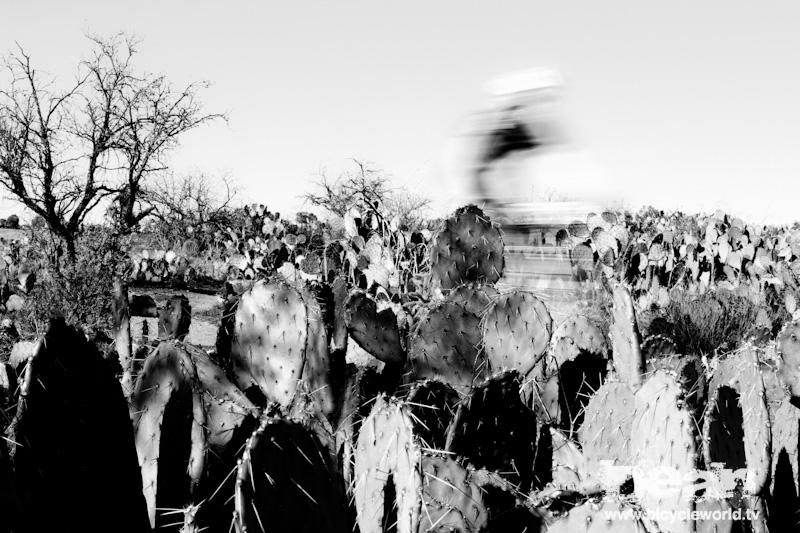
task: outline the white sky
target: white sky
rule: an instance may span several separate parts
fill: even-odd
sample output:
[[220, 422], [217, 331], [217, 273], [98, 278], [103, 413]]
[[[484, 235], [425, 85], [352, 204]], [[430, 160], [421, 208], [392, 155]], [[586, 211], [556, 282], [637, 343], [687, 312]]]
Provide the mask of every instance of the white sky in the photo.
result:
[[543, 65], [557, 67], [567, 80], [564, 119], [580, 161], [536, 179], [565, 184], [569, 190], [596, 189], [599, 174], [610, 197], [624, 197], [632, 207], [644, 203], [691, 210], [725, 208], [758, 222], [798, 220], [800, 156], [800, 7], [791, 2], [674, 1], [670, 2], [467, 2], [463, 1], [337, 2], [80, 1], [18, 2], [4, 0], [0, 22], [0, 50], [10, 50], [18, 40], [41, 68], [62, 76], [68, 74], [88, 47], [84, 32], [111, 33], [126, 29], [143, 39], [138, 66], [166, 74], [177, 83], [206, 78], [214, 84], [203, 98], [208, 111], [229, 111], [230, 123], [207, 126], [188, 135], [172, 159], [176, 170], [231, 174], [238, 181], [245, 201], [260, 201], [281, 212], [295, 210], [321, 167], [334, 173], [353, 157], [371, 161], [394, 176], [397, 183], [433, 198], [439, 208], [452, 207], [461, 188], [447, 165], [448, 143], [462, 118], [484, 104], [483, 84], [501, 73]]

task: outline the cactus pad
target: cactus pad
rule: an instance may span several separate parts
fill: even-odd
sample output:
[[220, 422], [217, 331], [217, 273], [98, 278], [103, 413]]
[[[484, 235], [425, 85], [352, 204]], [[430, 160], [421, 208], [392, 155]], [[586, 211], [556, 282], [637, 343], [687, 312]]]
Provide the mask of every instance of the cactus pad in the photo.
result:
[[445, 383], [434, 380], [427, 380], [415, 384], [409, 393], [405, 402], [410, 416], [414, 420], [416, 431], [422, 445], [426, 448], [432, 450], [440, 450], [445, 448], [446, 444], [447, 431], [453, 418], [456, 414], [460, 395], [454, 389]]
[[465, 458], [474, 466], [500, 472], [510, 481], [525, 490], [531, 484], [535, 449], [536, 420], [531, 410], [523, 404], [519, 396], [520, 378], [516, 372], [508, 371], [494, 376], [478, 387], [461, 403], [448, 431], [447, 450]]
[[422, 474], [422, 501], [418, 531], [445, 531], [474, 532], [483, 531], [488, 521], [488, 513], [483, 501], [482, 488], [472, 481], [469, 471], [460, 465], [452, 458], [426, 454], [422, 458], [421, 466]]
[[467, 392], [472, 386], [474, 381], [487, 373], [486, 363], [480, 355], [480, 319], [457, 303], [444, 301], [427, 310], [420, 318], [411, 336], [409, 343], [409, 362], [415, 379], [438, 379], [449, 384], [461, 393]]
[[452, 290], [447, 297], [448, 301], [460, 304], [466, 308], [466, 310], [478, 316], [482, 316], [493, 300], [497, 297], [498, 293], [497, 289], [492, 285], [484, 283], [466, 283]]
[[388, 307], [379, 311], [376, 302], [365, 291], [354, 291], [348, 298], [345, 305], [345, 318], [349, 333], [358, 344], [376, 358], [383, 362], [401, 365], [405, 362], [406, 354], [401, 344], [400, 334], [396, 317], [394, 311]]
[[[528, 291], [516, 290], [501, 295], [496, 299], [483, 317], [482, 324], [484, 349], [491, 372], [514, 370], [526, 377], [535, 368], [547, 349], [552, 331], [552, 319], [544, 303]], [[538, 365], [540, 371], [536, 377], [540, 381], [544, 374], [543, 365]]]
[[238, 468], [236, 483], [234, 523], [238, 532], [274, 531], [279, 532], [304, 532], [329, 531], [335, 533], [345, 533], [349, 531], [346, 515], [346, 508], [341, 479], [336, 476], [331, 457], [314, 432], [300, 422], [266, 416], [248, 441]]
[[494, 283], [501, 277], [504, 268], [503, 243], [500, 231], [477, 206], [471, 205], [460, 209], [444, 223], [444, 227], [437, 233], [431, 246], [430, 257], [432, 287], [444, 290], [450, 290], [464, 283], [474, 281]]
[[[577, 433], [589, 471], [596, 472], [602, 468], [601, 461], [607, 461], [616, 466], [631, 466], [631, 438], [633, 415], [635, 405], [634, 394], [626, 384], [610, 379], [600, 387], [585, 406], [583, 423]], [[611, 491], [617, 490], [619, 485], [604, 487]]]
[[285, 408], [292, 403], [300, 385], [304, 386], [306, 392], [313, 392], [315, 401], [323, 413], [331, 413], [334, 409], [333, 392], [330, 385], [330, 364], [323, 320], [319, 306], [312, 295], [285, 282], [277, 279], [269, 282], [260, 281], [243, 294], [236, 310], [234, 332], [231, 348], [233, 372], [240, 387], [244, 390], [256, 385], [268, 400], [277, 402]]
[[[657, 511], [689, 512], [693, 507], [694, 493], [690, 485], [684, 483], [681, 477], [675, 485], [663, 486], [651, 477], [663, 471], [680, 476], [690, 473], [699, 466], [698, 442], [699, 438], [698, 430], [690, 410], [683, 404], [686, 392], [675, 377], [665, 371], [656, 371], [635, 394], [635, 412], [632, 425], [631, 446], [635, 493], [644, 509], [649, 511], [655, 516]], [[693, 524], [690, 520], [680, 520], [680, 513], [657, 522], [662, 531], [690, 531]]]
[[608, 350], [604, 336], [601, 330], [586, 317], [581, 315], [577, 315], [568, 318], [561, 323], [553, 334], [551, 342], [551, 350], [557, 367], [567, 361], [572, 360], [582, 353], [588, 353], [606, 356]]
[[422, 474], [419, 467], [422, 455], [420, 447], [414, 434], [413, 422], [405, 407], [399, 402], [380, 396], [376, 402], [369, 416], [364, 420], [359, 433], [356, 451], [354, 498], [358, 517], [358, 527], [362, 533], [382, 533], [390, 525], [396, 522], [396, 532], [401, 533], [416, 533], [420, 518], [419, 496], [422, 491]]
[[613, 289], [613, 319], [610, 331], [612, 345], [614, 368], [620, 380], [626, 383], [635, 391], [640, 387], [646, 367], [645, 362], [640, 346], [640, 338], [632, 299], [629, 290], [621, 284]]
[[173, 341], [163, 343], [146, 359], [131, 399], [134, 412], [135, 440], [151, 525], [156, 524], [162, 519], [156, 516], [156, 508], [172, 508], [181, 507], [197, 495], [197, 490], [206, 469], [207, 448], [211, 447], [215, 457], [222, 455], [237, 429], [249, 419], [253, 420], [257, 413], [255, 406], [225, 376], [202, 350]]
[[770, 469], [771, 434], [764, 386], [755, 349], [746, 346], [719, 362], [709, 385], [708, 400], [703, 428], [704, 438], [704, 455], [707, 464], [719, 462], [731, 469], [747, 468], [748, 473], [744, 488], [747, 494], [759, 494], [769, 478]]

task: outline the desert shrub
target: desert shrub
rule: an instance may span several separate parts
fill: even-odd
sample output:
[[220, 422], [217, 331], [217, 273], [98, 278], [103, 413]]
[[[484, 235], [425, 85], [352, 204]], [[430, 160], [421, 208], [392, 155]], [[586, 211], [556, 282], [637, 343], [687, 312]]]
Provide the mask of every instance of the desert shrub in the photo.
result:
[[681, 353], [704, 355], [711, 355], [735, 349], [742, 342], [756, 333], [757, 325], [758, 306], [749, 299], [726, 290], [720, 290], [696, 295], [673, 291], [672, 299], [659, 318], [651, 322], [648, 334], [664, 334], [672, 339]]
[[87, 226], [76, 242], [76, 256], [73, 262], [66, 256], [64, 244], [45, 230], [34, 231], [32, 245], [45, 252], [48, 259], [39, 271], [35, 285], [27, 296], [25, 307], [17, 321], [27, 333], [41, 332], [51, 316], [63, 316], [68, 323], [82, 328], [90, 335], [101, 332], [110, 334], [113, 326], [111, 307], [113, 280], [116, 275], [124, 275], [129, 265], [125, 249], [124, 239], [104, 226]]

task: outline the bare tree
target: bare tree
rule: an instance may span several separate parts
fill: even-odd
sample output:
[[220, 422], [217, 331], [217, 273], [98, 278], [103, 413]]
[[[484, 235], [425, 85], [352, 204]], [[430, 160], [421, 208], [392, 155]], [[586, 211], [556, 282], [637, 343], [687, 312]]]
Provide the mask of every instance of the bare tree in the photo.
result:
[[75, 240], [88, 213], [107, 197], [114, 197], [119, 205], [122, 230], [134, 227], [148, 212], [149, 207], [142, 207], [143, 179], [165, 169], [164, 156], [184, 132], [221, 115], [203, 114], [196, 96], [205, 84], [190, 84], [181, 90], [174, 91], [164, 77], [135, 73], [132, 61], [137, 52], [135, 39], [121, 34], [107, 39], [90, 37], [94, 46], [91, 56], [80, 63], [75, 81], [62, 91], [55, 88], [55, 80], [35, 69], [28, 54], [20, 46], [4, 60], [9, 83], [0, 86], [0, 185], [14, 197], [46, 221], [51, 231], [65, 242], [70, 257], [75, 257]]
[[[154, 222], [152, 229], [160, 234], [165, 246], [173, 246], [177, 241], [193, 237], [200, 239], [210, 236], [212, 230], [220, 230], [232, 224], [233, 214], [233, 202], [236, 195], [236, 190], [231, 179], [227, 176], [215, 181], [203, 174], [177, 178], [169, 175], [163, 176], [148, 189], [148, 199], [150, 214], [149, 218]], [[219, 182], [220, 187], [214, 187], [214, 182]], [[204, 227], [209, 231], [198, 231]], [[202, 246], [208, 243], [198, 242]]]
[[337, 216], [343, 217], [350, 209], [354, 208], [361, 212], [370, 211], [380, 218], [398, 218], [401, 224], [414, 225], [419, 222], [419, 218], [430, 204], [430, 200], [400, 188], [392, 188], [389, 177], [382, 172], [359, 160], [354, 160], [355, 170], [347, 171], [331, 181], [323, 171], [316, 184], [318, 191], [306, 194], [302, 197], [314, 206], [322, 208]]

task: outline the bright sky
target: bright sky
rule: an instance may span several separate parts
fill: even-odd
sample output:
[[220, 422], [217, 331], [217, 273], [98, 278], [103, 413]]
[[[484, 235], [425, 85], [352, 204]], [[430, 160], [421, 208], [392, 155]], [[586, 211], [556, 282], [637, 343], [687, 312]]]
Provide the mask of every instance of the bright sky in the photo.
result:
[[395, 177], [397, 183], [433, 198], [439, 208], [451, 208], [462, 189], [447, 159], [458, 122], [485, 103], [484, 84], [501, 73], [545, 65], [560, 69], [568, 83], [564, 103], [565, 123], [580, 163], [567, 165], [540, 179], [576, 190], [598, 186], [634, 206], [644, 203], [689, 210], [726, 208], [757, 222], [799, 220], [800, 132], [800, 8], [793, 2], [674, 1], [661, 3], [634, 1], [577, 2], [355, 1], [320, 2], [100, 1], [6, 2], [0, 24], [0, 51], [21, 43], [41, 68], [62, 76], [70, 72], [89, 47], [83, 33], [133, 32], [143, 40], [138, 66], [166, 74], [177, 83], [205, 78], [214, 84], [203, 96], [208, 111], [229, 111], [230, 123], [207, 126], [186, 136], [173, 161], [176, 170], [230, 174], [239, 182], [244, 201], [259, 201], [284, 212], [302, 207], [299, 199], [323, 167], [335, 174], [351, 157], [371, 161]]

